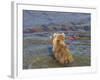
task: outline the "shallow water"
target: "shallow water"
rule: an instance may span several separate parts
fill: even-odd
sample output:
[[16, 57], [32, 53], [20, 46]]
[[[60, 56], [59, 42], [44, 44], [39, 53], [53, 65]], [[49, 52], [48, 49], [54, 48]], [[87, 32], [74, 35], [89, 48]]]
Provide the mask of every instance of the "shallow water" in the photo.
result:
[[[87, 43], [83, 41], [77, 40], [79, 41], [72, 41], [68, 40], [70, 41], [66, 41], [66, 44], [72, 52], [72, 54], [78, 55], [79, 54], [88, 54], [86, 55], [90, 54], [90, 43], [87, 42]], [[45, 54], [46, 55], [50, 54], [50, 50], [48, 49], [52, 48], [52, 45], [48, 44], [39, 44], [35, 45], [37, 44], [33, 44], [29, 46], [28, 46], [25, 48], [24, 49], [25, 52], [29, 51], [30, 52], [34, 55], [37, 54]], [[67, 44], [68, 42], [68, 46]], [[29, 52], [29, 54], [30, 54], [30, 53]]]
[[[24, 40], [23, 52], [24, 56], [23, 57], [23, 68], [27, 69], [30, 68], [40, 68], [42, 67], [40, 66], [44, 66], [42, 68], [48, 67], [61, 67], [60, 65], [56, 64], [57, 62], [56, 63], [55, 60], [52, 60], [52, 57], [50, 57], [52, 54], [52, 45], [48, 42], [50, 42], [50, 37], [46, 37], [51, 35], [49, 34], [42, 35], [44, 34], [42, 34], [37, 36], [37, 34], [26, 34], [25, 36], [24, 34], [23, 42]], [[88, 39], [84, 40], [65, 40], [66, 45], [68, 46], [74, 56], [78, 56], [78, 61], [76, 58], [77, 62], [75, 63], [68, 66], [70, 67], [75, 66], [79, 66], [83, 65], [88, 66], [90, 65], [90, 55], [91, 57], [90, 50], [90, 40]], [[86, 58], [87, 61], [83, 61]], [[54, 61], [55, 63], [55, 65], [53, 62], [51, 61]], [[38, 62], [41, 62], [41, 65], [39, 65], [40, 63]], [[49, 64], [48, 63], [48, 62], [52, 62]], [[52, 63], [53, 63], [52, 65], [51, 63]], [[82, 59], [82, 62], [81, 60]], [[31, 64], [31, 67], [30, 66]], [[27, 66], [29, 67], [26, 67]]]

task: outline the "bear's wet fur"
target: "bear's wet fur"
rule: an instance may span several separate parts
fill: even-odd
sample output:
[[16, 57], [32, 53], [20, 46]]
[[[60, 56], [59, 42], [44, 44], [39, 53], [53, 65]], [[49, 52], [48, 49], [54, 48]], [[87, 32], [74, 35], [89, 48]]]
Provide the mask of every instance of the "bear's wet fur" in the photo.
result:
[[64, 64], [73, 62], [74, 61], [73, 56], [70, 50], [67, 46], [64, 41], [65, 39], [65, 34], [63, 33], [55, 33], [54, 32], [52, 41], [53, 47], [53, 53], [54, 57], [60, 64]]

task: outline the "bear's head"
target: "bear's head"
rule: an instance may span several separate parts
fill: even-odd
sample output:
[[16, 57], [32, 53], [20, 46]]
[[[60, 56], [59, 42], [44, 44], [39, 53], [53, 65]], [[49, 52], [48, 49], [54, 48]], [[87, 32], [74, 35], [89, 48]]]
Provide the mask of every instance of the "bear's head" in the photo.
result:
[[53, 41], [52, 39], [54, 49], [55, 48], [60, 47], [60, 45], [65, 45], [64, 41], [65, 39], [65, 34], [63, 33], [54, 33], [53, 36]]
[[53, 39], [55, 39], [59, 41], [64, 41], [65, 39], [65, 34], [63, 33], [54, 33], [53, 35]]

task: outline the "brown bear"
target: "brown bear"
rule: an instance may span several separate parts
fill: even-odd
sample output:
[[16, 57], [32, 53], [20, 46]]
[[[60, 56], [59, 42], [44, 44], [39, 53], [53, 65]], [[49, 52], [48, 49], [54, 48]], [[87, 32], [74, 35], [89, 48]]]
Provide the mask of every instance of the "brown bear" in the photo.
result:
[[64, 42], [65, 38], [65, 34], [63, 33], [55, 33], [54, 32], [52, 41], [53, 47], [53, 54], [56, 60], [61, 64], [63, 64], [73, 62], [73, 60], [74, 60], [72, 55], [69, 49]]

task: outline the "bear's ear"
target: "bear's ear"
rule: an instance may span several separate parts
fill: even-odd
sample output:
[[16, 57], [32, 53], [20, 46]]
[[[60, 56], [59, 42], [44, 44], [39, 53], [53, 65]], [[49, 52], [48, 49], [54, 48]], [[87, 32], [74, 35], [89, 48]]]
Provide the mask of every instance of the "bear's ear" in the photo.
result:
[[62, 34], [65, 38], [65, 34], [63, 33]]
[[53, 36], [54, 37], [58, 34], [54, 33]]

